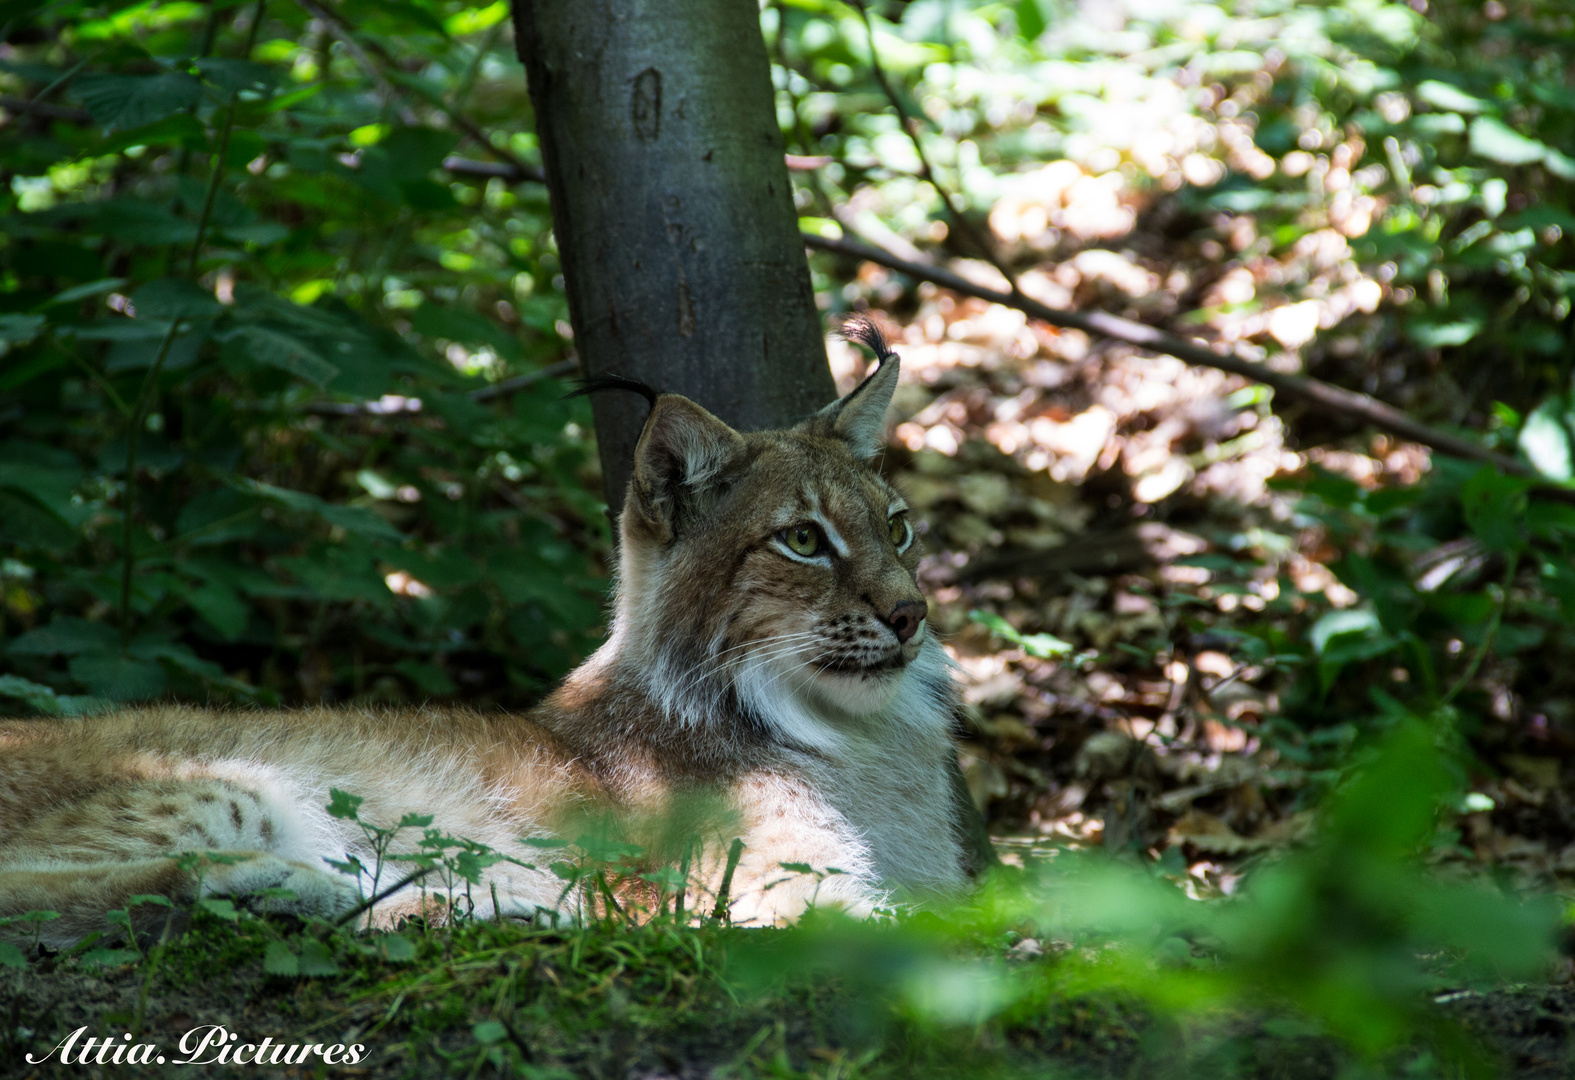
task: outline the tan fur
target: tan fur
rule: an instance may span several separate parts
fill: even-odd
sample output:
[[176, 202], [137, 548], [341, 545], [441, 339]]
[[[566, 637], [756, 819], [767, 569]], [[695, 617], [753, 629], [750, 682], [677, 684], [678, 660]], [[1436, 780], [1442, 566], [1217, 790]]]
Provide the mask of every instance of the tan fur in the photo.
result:
[[[608, 812], [659, 860], [699, 844], [692, 907], [719, 890], [727, 842], [736, 835], [746, 843], [731, 889], [736, 921], [781, 924], [818, 902], [865, 914], [886, 903], [955, 894], [966, 882], [950, 773], [952, 686], [946, 658], [923, 623], [903, 642], [924, 609], [915, 582], [918, 542], [893, 543], [891, 517], [906, 507], [867, 461], [877, 448], [897, 368], [894, 356], [852, 394], [790, 431], [738, 434], [685, 398], [659, 397], [641, 440], [623, 519], [616, 603], [608, 642], [528, 715], [487, 716], [462, 710], [226, 712], [160, 705], [86, 719], [0, 722], [0, 917], [43, 908], [65, 916], [45, 928], [60, 943], [106, 927], [103, 913], [141, 892], [183, 900], [284, 887], [296, 895], [256, 906], [330, 916], [358, 902], [357, 881], [327, 869], [323, 859], [372, 858], [358, 827], [325, 813], [331, 787], [362, 796], [361, 820], [389, 824], [408, 812], [434, 814], [434, 826], [526, 861], [541, 855], [519, 839], [573, 833], [591, 814]], [[476, 911], [525, 916], [566, 903], [562, 880], [546, 871], [503, 864], [489, 868]], [[822, 534], [822, 549], [810, 558], [785, 545], [783, 531], [808, 523]], [[171, 856], [184, 851], [234, 852], [239, 861], [183, 871]], [[421, 903], [413, 888], [379, 905], [384, 924]], [[420, 830], [407, 830], [395, 850], [413, 851]], [[782, 863], [809, 864], [814, 874], [782, 869]]]

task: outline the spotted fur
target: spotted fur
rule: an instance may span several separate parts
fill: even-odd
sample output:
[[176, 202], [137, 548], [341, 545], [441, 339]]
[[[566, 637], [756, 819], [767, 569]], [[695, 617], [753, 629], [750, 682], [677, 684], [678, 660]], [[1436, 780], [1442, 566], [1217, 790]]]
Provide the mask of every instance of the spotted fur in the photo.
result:
[[[899, 366], [872, 326], [852, 330], [881, 360], [878, 370], [847, 396], [789, 430], [740, 434], [681, 396], [658, 396], [639, 443], [622, 524], [616, 599], [607, 643], [528, 715], [488, 717], [464, 710], [235, 712], [152, 706], [92, 719], [0, 722], [0, 917], [39, 908], [62, 912], [45, 935], [62, 943], [104, 926], [103, 912], [142, 892], [184, 899], [286, 888], [297, 898], [263, 901], [272, 908], [325, 916], [346, 910], [370, 884], [332, 873], [324, 860], [371, 856], [359, 828], [325, 813], [330, 787], [363, 795], [362, 819], [389, 823], [407, 812], [435, 814], [434, 826], [524, 858], [519, 838], [565, 832], [581, 814], [608, 810], [659, 859], [697, 850], [698, 892], [718, 892], [730, 838], [746, 841], [730, 892], [735, 921], [765, 924], [788, 922], [814, 903], [866, 914], [885, 904], [956, 894], [967, 882], [949, 730], [954, 709], [951, 669], [927, 625], [915, 575], [919, 552], [905, 501], [874, 467]], [[553, 875], [504, 863], [490, 869], [477, 911], [522, 915], [561, 904], [563, 884]], [[184, 870], [171, 855], [187, 850], [232, 852], [239, 861]], [[376, 914], [385, 923], [419, 902], [412, 889], [383, 903]]]

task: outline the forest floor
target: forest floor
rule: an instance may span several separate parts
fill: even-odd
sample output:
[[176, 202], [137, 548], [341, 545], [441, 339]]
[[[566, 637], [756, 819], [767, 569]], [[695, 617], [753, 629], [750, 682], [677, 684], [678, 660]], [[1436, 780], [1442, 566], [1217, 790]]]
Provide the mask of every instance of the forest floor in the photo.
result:
[[[350, 936], [331, 942], [329, 969], [314, 977], [269, 975], [262, 957], [280, 930], [249, 919], [237, 926], [199, 917], [195, 930], [169, 946], [149, 976], [147, 965], [89, 969], [72, 961], [4, 974], [7, 1028], [19, 1036], [0, 1050], [0, 1074], [7, 1077], [158, 1076], [331, 1076], [414, 1077], [505, 1075], [641, 1080], [852, 1076], [1219, 1077], [1307, 1080], [1366, 1075], [1471, 1075], [1541, 1080], [1575, 1075], [1575, 990], [1568, 986], [1521, 986], [1437, 995], [1438, 1017], [1459, 1024], [1457, 1068], [1445, 1071], [1426, 1048], [1392, 1051], [1376, 1062], [1361, 1062], [1335, 1040], [1287, 1014], [1215, 1011], [1178, 1023], [1113, 994], [1068, 995], [1017, 1019], [977, 1030], [933, 1030], [897, 1014], [843, 979], [761, 980], [762, 958], [782, 932], [695, 928], [596, 928], [564, 934], [489, 924], [414, 935], [417, 955], [407, 964], [356, 956]], [[220, 1064], [215, 1048], [197, 1049], [211, 1024], [238, 1035], [231, 1048], [268, 1039], [285, 1047], [359, 1045], [358, 1061], [291, 1065]], [[163, 1065], [94, 1064], [96, 1046], [83, 1062], [43, 1056], [81, 1026], [78, 1055], [89, 1036], [154, 1047]], [[1016, 962], [1054, 964], [1049, 953]]]

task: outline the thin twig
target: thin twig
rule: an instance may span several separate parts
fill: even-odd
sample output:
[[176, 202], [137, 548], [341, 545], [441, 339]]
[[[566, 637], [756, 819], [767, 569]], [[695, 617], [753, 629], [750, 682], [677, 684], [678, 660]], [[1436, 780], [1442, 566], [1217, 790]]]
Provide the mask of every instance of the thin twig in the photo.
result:
[[716, 905], [713, 911], [713, 919], [730, 923], [730, 894], [734, 876], [745, 844], [741, 838], [734, 838], [729, 848], [724, 873], [716, 899]]
[[38, 106], [56, 90], [68, 83], [84, 66], [103, 55], [103, 49], [89, 56], [84, 57], [47, 85], [30, 99], [29, 104]]
[[474, 401], [483, 402], [514, 393], [543, 380], [568, 375], [578, 370], [579, 364], [577, 360], [571, 359], [555, 363], [539, 370], [502, 380], [494, 384], [469, 392], [468, 396]]
[[336, 928], [342, 927], [352, 922], [362, 914], [368, 912], [378, 903], [404, 888], [420, 880], [438, 868], [434, 865], [416, 870], [396, 883], [366, 899], [338, 918], [332, 925]]
[[399, 83], [417, 94], [430, 105], [441, 112], [468, 137], [487, 151], [513, 167], [520, 177], [545, 183], [545, 174], [538, 168], [525, 161], [506, 147], [494, 144], [484, 129], [475, 122], [414, 81], [398, 77]]
[[[566, 376], [578, 370], [578, 360], [569, 359], [468, 392], [469, 399], [476, 402], [486, 402], [515, 393], [544, 380]], [[338, 416], [384, 416], [417, 411], [419, 408], [397, 408], [385, 407], [379, 402], [311, 402], [301, 407], [300, 411], [315, 415]]]
[[356, 62], [360, 65], [377, 88], [388, 107], [396, 109], [401, 122], [407, 126], [415, 126], [419, 123], [414, 113], [401, 100], [402, 96], [356, 40], [348, 26], [336, 15], [311, 0], [297, 0], [298, 5], [321, 21], [331, 34], [337, 38]]
[[442, 168], [446, 171], [459, 176], [482, 178], [499, 178], [511, 183], [529, 182], [545, 183], [544, 175], [538, 170], [533, 170], [528, 174], [510, 163], [504, 162], [487, 162], [468, 159], [456, 155], [447, 157], [442, 161]]
[[[231, 99], [226, 109], [217, 155], [214, 162], [213, 171], [199, 218], [198, 230], [192, 246], [187, 268], [187, 277], [196, 280], [198, 265], [216, 197], [224, 175], [225, 164], [233, 130], [236, 100], [237, 94], [232, 92]], [[258, 8], [262, 7], [264, 0], [259, 0]]]
[[[1117, 340], [1143, 349], [1176, 357], [1187, 363], [1238, 375], [1271, 387], [1278, 394], [1300, 400], [1327, 414], [1362, 420], [1378, 428], [1449, 455], [1492, 464], [1507, 473], [1536, 478], [1536, 474], [1527, 464], [1466, 439], [1425, 425], [1396, 408], [1374, 398], [1308, 377], [1281, 373], [1231, 352], [1216, 352], [1203, 344], [1179, 338], [1156, 328], [1104, 312], [1076, 312], [1051, 307], [1021, 294], [1015, 295], [975, 283], [947, 269], [906, 259], [871, 245], [806, 233], [800, 237], [807, 246], [875, 263], [916, 279], [927, 281], [959, 293], [1010, 307], [1051, 325]], [[1546, 493], [1557, 499], [1575, 495], [1565, 489], [1551, 488]]]
[[938, 178], [924, 149], [916, 120], [909, 116], [880, 62], [873, 24], [864, 0], [848, 0], [859, 13], [866, 29], [872, 72], [896, 114], [900, 124], [912, 143], [919, 161], [922, 176], [939, 195], [955, 227], [961, 231], [976, 250], [997, 269], [1009, 284], [1012, 295], [1022, 295], [1016, 276], [999, 256], [992, 241], [980, 231], [967, 216], [959, 201]]

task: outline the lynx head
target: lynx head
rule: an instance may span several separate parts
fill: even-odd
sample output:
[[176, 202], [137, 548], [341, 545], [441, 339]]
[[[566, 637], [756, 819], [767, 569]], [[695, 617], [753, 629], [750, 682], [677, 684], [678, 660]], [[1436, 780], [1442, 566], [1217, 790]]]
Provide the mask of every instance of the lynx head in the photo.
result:
[[873, 465], [885, 439], [886, 416], [900, 366], [873, 324], [859, 319], [843, 331], [873, 348], [880, 362], [876, 371], [847, 395], [790, 429], [741, 434], [684, 397], [659, 395], [639, 441], [621, 526], [621, 552], [614, 640], [645, 672], [648, 691], [672, 719], [691, 726], [735, 718], [763, 725], [779, 738], [816, 749], [832, 749], [845, 728], [874, 720], [931, 725], [943, 711], [951, 686], [944, 654], [928, 632], [926, 602], [915, 583], [919, 546], [907, 504]]

